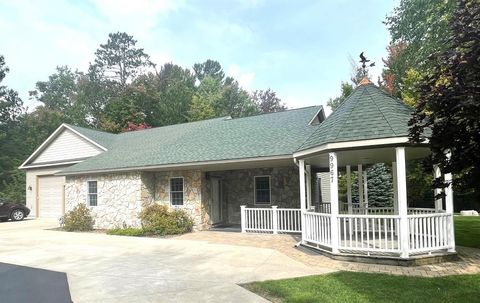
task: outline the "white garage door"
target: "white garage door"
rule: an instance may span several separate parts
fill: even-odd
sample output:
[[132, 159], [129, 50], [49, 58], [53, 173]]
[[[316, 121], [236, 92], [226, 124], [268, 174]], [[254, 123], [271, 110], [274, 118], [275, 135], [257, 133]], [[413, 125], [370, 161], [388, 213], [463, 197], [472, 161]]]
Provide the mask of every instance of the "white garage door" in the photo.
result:
[[39, 199], [38, 203], [39, 209], [39, 217], [48, 218], [58, 218], [62, 216], [63, 206], [64, 177], [50, 176], [46, 176], [42, 177], [39, 177], [39, 193], [38, 197]]

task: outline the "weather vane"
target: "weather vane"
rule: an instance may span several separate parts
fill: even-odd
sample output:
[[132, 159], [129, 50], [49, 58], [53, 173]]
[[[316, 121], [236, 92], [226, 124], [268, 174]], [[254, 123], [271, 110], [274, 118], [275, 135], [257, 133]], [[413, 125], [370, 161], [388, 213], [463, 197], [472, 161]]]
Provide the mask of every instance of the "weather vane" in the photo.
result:
[[[369, 60], [364, 56], [364, 52], [361, 52], [361, 54], [359, 56], [361, 60], [358, 62], [362, 63], [362, 68], [364, 77], [365, 76], [367, 76], [367, 64], [367, 63], [371, 61]], [[371, 67], [375, 66], [375, 62], [370, 63], [368, 66]]]

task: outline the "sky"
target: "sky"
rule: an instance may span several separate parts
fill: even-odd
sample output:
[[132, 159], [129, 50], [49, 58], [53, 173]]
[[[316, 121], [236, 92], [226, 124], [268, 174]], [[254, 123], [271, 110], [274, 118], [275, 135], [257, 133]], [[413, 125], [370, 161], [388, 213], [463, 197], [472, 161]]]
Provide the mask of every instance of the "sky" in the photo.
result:
[[387, 29], [382, 22], [399, 1], [393, 0], [322, 0], [315, 1], [295, 0], [196, 0], [192, 1], [174, 0], [84, 0], [80, 1], [52, 0], [41, 1], [29, 0], [0, 0], [0, 54], [4, 56], [10, 72], [3, 82], [18, 92], [30, 110], [37, 104], [28, 98], [28, 92], [34, 89], [36, 81], [45, 81], [55, 70], [56, 66], [66, 65], [84, 72], [94, 59], [94, 52], [101, 43], [106, 43], [109, 33], [120, 31], [134, 36], [138, 46], [144, 49], [154, 63], [161, 65], [168, 62], [191, 68], [196, 63], [211, 59], [219, 61], [227, 74], [237, 79], [246, 90], [264, 89], [271, 88], [291, 109], [313, 105], [325, 105], [328, 99], [340, 95], [340, 83], [349, 79], [351, 72], [351, 57], [357, 62], [359, 53], [364, 51], [367, 57], [377, 64], [371, 70], [372, 80], [376, 80], [382, 69], [382, 58], [386, 58], [386, 48], [390, 39]]

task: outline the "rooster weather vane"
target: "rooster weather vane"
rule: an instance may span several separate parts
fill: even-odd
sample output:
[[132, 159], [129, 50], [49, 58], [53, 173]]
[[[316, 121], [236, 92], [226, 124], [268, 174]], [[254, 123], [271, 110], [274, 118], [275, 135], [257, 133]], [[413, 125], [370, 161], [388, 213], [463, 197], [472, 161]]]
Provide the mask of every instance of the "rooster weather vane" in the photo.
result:
[[[369, 60], [364, 56], [364, 52], [361, 52], [359, 56], [361, 60], [358, 62], [362, 63], [363, 76], [366, 76], [367, 74], [367, 63], [371, 61]], [[372, 62], [372, 63], [368, 65], [368, 67], [372, 67], [375, 66], [375, 62]]]

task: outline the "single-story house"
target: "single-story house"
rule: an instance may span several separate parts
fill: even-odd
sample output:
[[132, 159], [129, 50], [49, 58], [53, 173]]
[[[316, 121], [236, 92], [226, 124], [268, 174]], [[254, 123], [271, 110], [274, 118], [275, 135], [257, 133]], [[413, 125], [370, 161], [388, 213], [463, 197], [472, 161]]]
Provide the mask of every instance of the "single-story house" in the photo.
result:
[[[113, 134], [66, 124], [62, 124], [19, 168], [26, 170], [27, 205], [36, 217], [59, 217], [79, 203], [84, 203], [90, 207], [97, 229], [140, 225], [138, 214], [146, 204], [159, 203], [186, 210], [194, 220], [196, 229], [204, 229], [214, 225], [240, 225], [243, 231], [278, 232], [302, 232], [302, 243], [320, 249], [326, 249], [333, 253], [392, 253], [405, 258], [412, 254], [443, 250], [454, 251], [453, 226], [451, 188], [446, 188], [447, 198], [443, 201], [432, 201], [436, 208], [425, 210], [407, 208], [405, 160], [425, 157], [430, 152], [426, 145], [412, 146], [408, 140], [408, 124], [412, 109], [399, 100], [385, 93], [365, 78], [348, 98], [327, 119], [321, 105], [241, 118], [224, 117], [118, 134]], [[366, 182], [365, 167], [375, 163], [390, 163], [392, 167], [394, 190], [394, 207], [381, 209], [369, 208]], [[338, 169], [347, 174], [347, 200], [338, 200]], [[352, 168], [358, 171], [359, 203], [353, 203], [350, 176]], [[423, 237], [421, 244], [415, 236]]]

